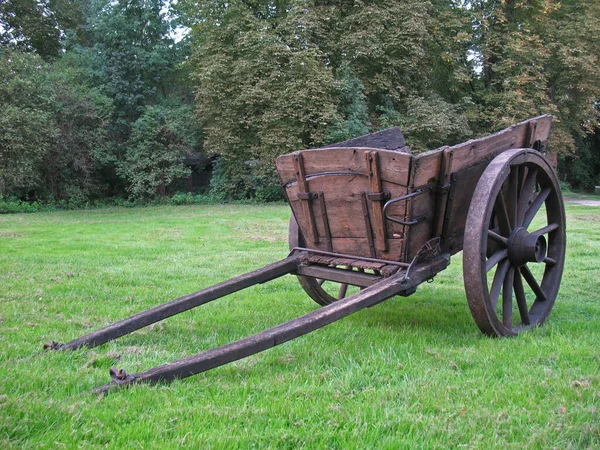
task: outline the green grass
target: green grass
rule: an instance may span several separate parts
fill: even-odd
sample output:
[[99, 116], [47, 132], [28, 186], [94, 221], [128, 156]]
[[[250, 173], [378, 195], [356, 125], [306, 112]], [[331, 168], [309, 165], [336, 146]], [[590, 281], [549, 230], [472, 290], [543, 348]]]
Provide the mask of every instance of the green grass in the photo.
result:
[[291, 276], [261, 285], [182, 314], [98, 348], [67, 352], [43, 352], [40, 345], [54, 339], [64, 342], [133, 313], [286, 257], [288, 206], [192, 206], [0, 215], [0, 448], [301, 448], [600, 448], [600, 208], [568, 204], [568, 263], [557, 303], [546, 325], [514, 339], [497, 340], [482, 336], [470, 316], [463, 288], [460, 255], [455, 256], [449, 268], [408, 298], [394, 298], [296, 340], [238, 362], [168, 385], [138, 386], [99, 397], [89, 393], [94, 387], [106, 383], [110, 366], [137, 372], [236, 339], [317, 308]]

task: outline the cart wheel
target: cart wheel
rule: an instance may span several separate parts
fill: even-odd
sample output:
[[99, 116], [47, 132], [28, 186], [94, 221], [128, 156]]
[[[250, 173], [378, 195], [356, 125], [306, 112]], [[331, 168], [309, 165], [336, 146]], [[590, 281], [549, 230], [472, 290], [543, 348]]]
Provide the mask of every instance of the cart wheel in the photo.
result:
[[468, 214], [464, 236], [463, 261], [464, 283], [469, 306], [475, 321], [483, 333], [494, 336], [514, 336], [522, 331], [543, 324], [552, 309], [559, 289], [564, 263], [566, 245], [564, 204], [555, 172], [541, 154], [532, 149], [513, 149], [498, 156], [491, 162], [482, 175], [473, 194]]
[[[343, 298], [357, 291], [357, 287], [345, 283], [341, 283], [310, 277], [297, 275], [297, 277], [301, 286], [310, 297], [317, 303], [323, 306], [330, 304], [335, 301]], [[290, 249], [297, 247], [305, 247], [305, 242], [301, 234], [297, 223], [293, 214], [290, 219], [289, 232], [288, 240]]]

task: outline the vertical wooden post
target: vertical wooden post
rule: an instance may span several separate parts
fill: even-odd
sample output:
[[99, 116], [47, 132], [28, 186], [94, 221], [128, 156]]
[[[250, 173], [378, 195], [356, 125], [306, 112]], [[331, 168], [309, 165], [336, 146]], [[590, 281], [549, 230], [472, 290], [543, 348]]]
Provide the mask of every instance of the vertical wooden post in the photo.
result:
[[378, 251], [387, 251], [387, 236], [385, 218], [383, 212], [383, 202], [385, 198], [383, 191], [378, 155], [378, 151], [366, 151], [365, 155], [369, 171], [369, 175], [371, 192], [368, 196], [372, 202], [373, 208], [373, 219], [372, 224], [375, 236], [375, 246]]
[[312, 205], [313, 195], [309, 190], [303, 160], [303, 155], [299, 152], [295, 152], [293, 155], [293, 160], [296, 178], [298, 183], [298, 198], [301, 200], [302, 204], [303, 213], [309, 224], [309, 233], [312, 235], [304, 237], [309, 241], [311, 241], [315, 244], [319, 244], [319, 237], [313, 210]]

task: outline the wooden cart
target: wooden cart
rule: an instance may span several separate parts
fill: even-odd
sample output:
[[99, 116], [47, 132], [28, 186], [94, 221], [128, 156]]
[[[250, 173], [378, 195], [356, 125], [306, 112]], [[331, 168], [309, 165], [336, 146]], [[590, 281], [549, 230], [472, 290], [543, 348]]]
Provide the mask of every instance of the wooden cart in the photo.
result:
[[156, 307], [64, 344], [53, 342], [45, 347], [56, 349], [72, 349], [96, 346], [171, 316], [245, 288], [288, 274], [296, 274], [302, 287], [322, 307], [308, 314], [247, 338], [136, 374], [111, 369], [112, 382], [99, 388], [98, 392], [106, 392], [112, 387], [141, 382], [168, 381], [193, 375], [264, 350], [315, 330], [343, 317], [397, 295], [407, 296], [415, 292], [419, 284], [432, 278], [449, 264], [451, 255], [463, 250], [463, 270], [466, 295], [474, 320], [483, 333], [493, 336], [514, 336], [522, 331], [542, 324], [552, 309], [561, 282], [566, 246], [564, 205], [553, 165], [545, 149], [551, 125], [551, 116], [539, 116], [487, 137], [412, 156], [399, 129], [391, 129], [325, 148], [306, 150], [278, 157], [277, 167], [285, 193], [293, 212], [290, 224], [290, 255], [284, 260]]

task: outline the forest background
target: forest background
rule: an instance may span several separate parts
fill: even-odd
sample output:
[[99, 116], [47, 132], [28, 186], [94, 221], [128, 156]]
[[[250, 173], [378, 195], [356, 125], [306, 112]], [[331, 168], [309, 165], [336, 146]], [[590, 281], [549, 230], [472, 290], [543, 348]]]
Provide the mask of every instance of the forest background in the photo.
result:
[[0, 0], [0, 202], [34, 202], [74, 207], [116, 198], [145, 201], [188, 191], [191, 172], [213, 168], [210, 184], [202, 194], [217, 200], [241, 199], [276, 200], [282, 198], [273, 164], [277, 156], [300, 149], [321, 146], [393, 126], [400, 126], [414, 152], [479, 137], [533, 116], [549, 113], [555, 117], [550, 149], [559, 153], [559, 179], [575, 189], [589, 190], [600, 184], [600, 3], [596, 0], [401, 0], [315, 0], [227, 0], [170, 1], [164, 0]]

